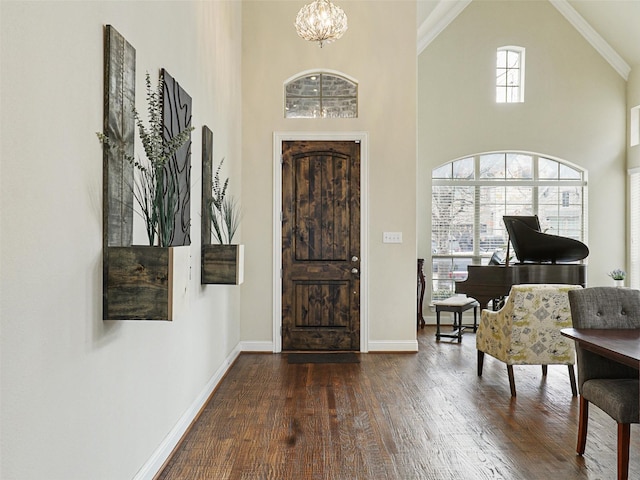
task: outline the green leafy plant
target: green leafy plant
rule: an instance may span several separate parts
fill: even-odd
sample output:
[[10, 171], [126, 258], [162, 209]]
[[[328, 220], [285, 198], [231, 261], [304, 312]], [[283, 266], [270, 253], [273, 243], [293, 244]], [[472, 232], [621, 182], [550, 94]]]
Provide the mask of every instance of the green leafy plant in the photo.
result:
[[[162, 103], [164, 84], [162, 75], [160, 75], [156, 89], [153, 89], [148, 71], [146, 75], [147, 105], [148, 118], [146, 125], [133, 104], [132, 108], [135, 121], [146, 156], [142, 160], [126, 154], [123, 156], [137, 169], [138, 173], [131, 187], [139, 209], [138, 213], [144, 220], [149, 243], [152, 247], [157, 242], [159, 246], [169, 246], [174, 232], [174, 216], [178, 209], [178, 200], [181, 196], [180, 185], [177, 173], [165, 167], [167, 163], [190, 138], [190, 133], [194, 128], [188, 127], [168, 140], [164, 138]], [[97, 136], [103, 144], [111, 148], [117, 147], [111, 139], [98, 131]]]
[[212, 234], [215, 241], [220, 244], [231, 244], [233, 238], [239, 226], [241, 216], [241, 212], [236, 200], [231, 196], [227, 196], [227, 191], [229, 180], [227, 177], [222, 185], [220, 181], [220, 171], [224, 161], [224, 157], [220, 162], [215, 171], [212, 187], [212, 194], [208, 209], [212, 227]]
[[615, 280], [624, 280], [626, 276], [626, 272], [624, 270], [620, 269], [616, 269], [608, 273], [608, 276]]

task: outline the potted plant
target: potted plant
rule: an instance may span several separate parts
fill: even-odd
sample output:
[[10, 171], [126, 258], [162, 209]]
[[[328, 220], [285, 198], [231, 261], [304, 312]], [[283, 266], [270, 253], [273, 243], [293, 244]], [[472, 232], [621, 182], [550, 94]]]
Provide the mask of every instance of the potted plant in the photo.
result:
[[[153, 90], [149, 73], [146, 78], [148, 120], [146, 125], [133, 104], [132, 113], [146, 155], [139, 159], [122, 152], [122, 158], [134, 166], [133, 178], [123, 178], [123, 188], [130, 188], [138, 208], [134, 210], [144, 221], [149, 246], [124, 245], [120, 246], [105, 246], [104, 265], [105, 288], [103, 311], [104, 319], [171, 319], [173, 252], [171, 246], [174, 230], [174, 217], [178, 207], [178, 199], [183, 197], [178, 176], [174, 170], [167, 167], [167, 163], [189, 139], [193, 127], [188, 126], [167, 140], [163, 134], [163, 105], [164, 79], [160, 74], [157, 88]], [[115, 140], [98, 131], [97, 136], [106, 148], [122, 148]]]
[[[189, 126], [167, 140], [163, 134], [163, 99], [164, 81], [160, 74], [156, 91], [152, 88], [150, 76], [147, 71], [146, 77], [148, 124], [143, 121], [136, 108], [132, 106], [133, 115], [145, 153], [145, 157], [137, 159], [133, 156], [124, 154], [124, 158], [136, 168], [138, 174], [130, 186], [139, 209], [137, 213], [144, 219], [149, 246], [170, 247], [174, 229], [174, 216], [178, 206], [178, 201], [182, 194], [177, 172], [166, 167], [169, 160], [173, 157], [183, 144], [190, 140], [191, 131], [195, 128]], [[110, 148], [116, 148], [115, 143], [103, 133], [96, 133], [102, 143]]]
[[[203, 184], [203, 207], [207, 206], [202, 220], [209, 224], [203, 227], [203, 231], [210, 232], [210, 238], [203, 238], [201, 284], [239, 284], [243, 282], [244, 245], [232, 243], [240, 223], [241, 213], [240, 208], [235, 198], [228, 194], [229, 177], [224, 182], [220, 182], [220, 171], [224, 162], [224, 157], [216, 168], [214, 176], [209, 186]], [[207, 176], [203, 174], [203, 182]], [[211, 238], [215, 243], [211, 244]], [[202, 166], [205, 168], [205, 161]]]
[[620, 269], [616, 269], [608, 273], [608, 277], [609, 276], [614, 280], [615, 286], [621, 287], [624, 286], [624, 281], [626, 276], [626, 272], [624, 270]]

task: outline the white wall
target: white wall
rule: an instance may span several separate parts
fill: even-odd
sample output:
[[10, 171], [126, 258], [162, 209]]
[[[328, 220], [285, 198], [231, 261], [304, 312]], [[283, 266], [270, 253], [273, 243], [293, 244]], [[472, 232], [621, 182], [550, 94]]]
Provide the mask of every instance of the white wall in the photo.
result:
[[[242, 287], [242, 339], [273, 343], [272, 322], [274, 274], [273, 262], [273, 132], [368, 132], [369, 144], [369, 216], [368, 221], [369, 249], [364, 268], [368, 265], [369, 291], [369, 349], [416, 349], [415, 321], [416, 217], [415, 207], [416, 185], [416, 4], [411, 1], [383, 1], [369, 2], [341, 0], [336, 3], [346, 11], [350, 28], [340, 40], [321, 48], [298, 37], [293, 26], [294, 19], [303, 2], [279, 1], [243, 1], [243, 193], [245, 260], [245, 282]], [[359, 117], [355, 119], [285, 119], [283, 108], [283, 82], [292, 76], [311, 69], [336, 70], [356, 79], [359, 84]], [[382, 244], [382, 231], [403, 231], [403, 245]]]
[[[225, 173], [231, 175], [234, 191], [240, 195], [241, 153], [240, 63], [241, 7], [240, 2], [206, 2], [68, 1], [18, 2], [1, 1], [1, 76], [0, 251], [1, 391], [1, 478], [15, 480], [130, 479], [148, 462], [184, 414], [189, 411], [236, 352], [240, 340], [239, 291], [238, 287], [200, 286], [199, 269], [200, 256], [201, 126], [206, 123], [214, 133], [215, 160], [227, 157]], [[103, 98], [103, 25], [112, 24], [137, 50], [137, 108], [144, 112], [144, 75], [147, 70], [154, 76], [164, 66], [193, 98], [192, 172], [192, 245], [176, 252], [174, 322], [102, 322], [102, 197], [102, 151], [94, 132], [102, 130]]]
[[[513, 149], [535, 152], [566, 160], [588, 170], [588, 236], [586, 240], [591, 252], [588, 258], [588, 285], [611, 284], [607, 272], [625, 265], [625, 193], [626, 83], [549, 2], [536, 1], [473, 1], [419, 56], [418, 113], [419, 162], [418, 217], [419, 256], [427, 258], [425, 272], [430, 275], [430, 251], [431, 171], [434, 167], [463, 156], [482, 152]], [[525, 104], [495, 104], [495, 51], [506, 44], [526, 47], [526, 83]]]

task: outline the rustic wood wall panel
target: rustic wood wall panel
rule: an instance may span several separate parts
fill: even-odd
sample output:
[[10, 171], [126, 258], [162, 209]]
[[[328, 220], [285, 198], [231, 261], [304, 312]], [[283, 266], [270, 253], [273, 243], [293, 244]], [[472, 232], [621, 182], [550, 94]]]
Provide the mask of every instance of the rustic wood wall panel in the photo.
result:
[[124, 155], [134, 156], [134, 135], [135, 125], [132, 107], [135, 103], [135, 50], [111, 25], [105, 27], [104, 51], [104, 109], [103, 132], [116, 148], [103, 147], [103, 242], [105, 246], [126, 246], [132, 244], [133, 218], [133, 166]]
[[173, 249], [168, 247], [132, 246], [130, 247], [108, 247], [106, 257], [106, 282], [104, 288], [104, 320], [172, 320], [172, 290]]
[[[177, 203], [177, 207], [174, 218], [174, 230], [171, 245], [176, 246], [187, 245], [191, 244], [190, 233], [190, 184], [191, 152], [191, 140], [184, 143], [165, 167], [166, 175], [178, 177], [180, 196]], [[163, 134], [168, 139], [178, 134], [186, 128], [191, 126], [192, 114], [192, 98], [164, 68], [162, 72], [164, 83], [163, 108]]]

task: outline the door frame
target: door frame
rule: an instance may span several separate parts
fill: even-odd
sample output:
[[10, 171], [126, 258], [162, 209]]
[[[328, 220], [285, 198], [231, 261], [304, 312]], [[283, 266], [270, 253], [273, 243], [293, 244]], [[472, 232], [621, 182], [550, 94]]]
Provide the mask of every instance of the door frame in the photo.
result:
[[281, 220], [282, 204], [282, 142], [287, 141], [354, 141], [360, 143], [360, 181], [361, 185], [360, 198], [360, 330], [360, 352], [368, 353], [368, 296], [369, 285], [368, 277], [368, 132], [274, 132], [273, 137], [273, 256], [273, 353], [280, 353], [282, 349], [282, 224]]

